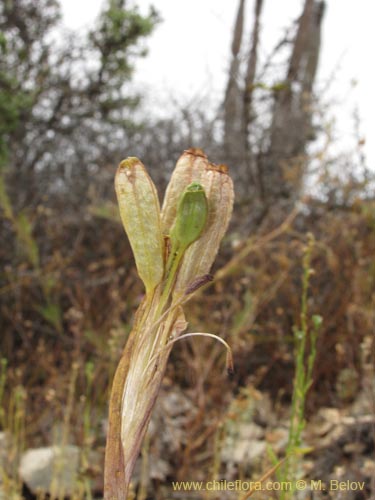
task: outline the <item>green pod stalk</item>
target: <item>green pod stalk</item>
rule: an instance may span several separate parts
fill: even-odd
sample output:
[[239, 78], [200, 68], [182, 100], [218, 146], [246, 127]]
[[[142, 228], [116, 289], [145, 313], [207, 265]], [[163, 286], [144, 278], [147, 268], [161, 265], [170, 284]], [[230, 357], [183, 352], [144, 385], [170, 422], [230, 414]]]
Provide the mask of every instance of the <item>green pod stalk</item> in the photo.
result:
[[160, 207], [156, 189], [143, 164], [134, 156], [121, 162], [118, 168], [115, 179], [115, 188], [118, 200], [121, 218], [134, 255], [138, 273], [145, 285], [147, 294], [151, 294], [163, 278], [164, 270], [164, 242], [161, 230]]

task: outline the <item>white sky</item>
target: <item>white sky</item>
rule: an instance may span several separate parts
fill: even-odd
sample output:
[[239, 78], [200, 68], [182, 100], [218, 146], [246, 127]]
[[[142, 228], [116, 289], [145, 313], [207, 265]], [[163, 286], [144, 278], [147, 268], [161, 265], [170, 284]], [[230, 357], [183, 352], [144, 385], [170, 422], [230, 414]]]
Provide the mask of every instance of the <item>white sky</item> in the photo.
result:
[[[136, 0], [142, 12], [146, 13], [150, 4], [155, 6], [163, 20], [147, 42], [149, 53], [146, 59], [138, 61], [134, 81], [148, 94], [148, 104], [154, 112], [161, 112], [167, 108], [170, 100], [186, 102], [199, 94], [208, 95], [211, 103], [218, 103], [222, 99], [230, 57], [230, 47], [233, 25], [239, 0]], [[336, 122], [337, 139], [342, 148], [349, 149], [353, 146], [353, 110], [358, 107], [361, 124], [360, 129], [365, 142], [364, 149], [370, 168], [375, 168], [375, 81], [375, 71], [373, 62], [375, 2], [371, 0], [327, 0], [327, 7], [323, 27], [323, 50], [321, 56], [318, 79], [318, 88], [322, 88], [334, 78], [327, 96], [337, 105], [330, 111]], [[299, 15], [304, 0], [265, 0], [265, 8], [262, 19], [262, 52], [267, 53], [282, 36], [284, 28]], [[103, 0], [61, 0], [65, 24], [72, 29], [81, 29], [91, 25], [103, 4]], [[245, 41], [249, 39], [254, 0], [248, 0]]]

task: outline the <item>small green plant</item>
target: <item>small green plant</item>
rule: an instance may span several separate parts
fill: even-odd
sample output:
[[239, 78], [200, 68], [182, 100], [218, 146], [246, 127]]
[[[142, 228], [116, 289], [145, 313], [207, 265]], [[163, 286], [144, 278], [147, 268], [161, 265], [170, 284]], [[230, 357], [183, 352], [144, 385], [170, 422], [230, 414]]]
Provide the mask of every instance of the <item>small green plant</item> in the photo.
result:
[[[212, 278], [208, 274], [228, 225], [233, 206], [233, 185], [225, 167], [211, 164], [201, 150], [192, 149], [185, 152], [178, 161], [167, 189], [162, 209], [160, 210], [156, 189], [143, 164], [136, 158], [129, 158], [121, 163], [116, 175], [115, 184], [122, 221], [133, 251], [138, 272], [145, 286], [146, 294], [136, 314], [133, 328], [129, 336], [114, 377], [109, 410], [109, 427], [106, 448], [104, 490], [105, 500], [126, 500], [133, 469], [141, 447], [159, 390], [172, 346], [179, 339], [197, 334], [181, 335], [187, 326], [182, 307], [191, 298], [195, 291]], [[216, 337], [205, 333], [200, 335]]]
[[[307, 393], [313, 382], [312, 374], [316, 355], [316, 347], [318, 331], [322, 323], [322, 318], [316, 314], [311, 317], [311, 328], [308, 313], [308, 293], [311, 275], [314, 273], [311, 267], [311, 257], [315, 242], [313, 235], [308, 233], [308, 242], [304, 251], [303, 264], [302, 289], [300, 320], [300, 326], [294, 328], [295, 356], [295, 372], [293, 384], [293, 391], [288, 442], [286, 450], [286, 455], [287, 459], [282, 467], [279, 468], [277, 475], [279, 481], [291, 481], [292, 487], [292, 491], [284, 491], [280, 492], [280, 500], [290, 498], [293, 493], [293, 486], [298, 473], [296, 457], [301, 454], [302, 434], [305, 424], [305, 404]], [[307, 347], [309, 347], [309, 353], [306, 360], [306, 355]]]

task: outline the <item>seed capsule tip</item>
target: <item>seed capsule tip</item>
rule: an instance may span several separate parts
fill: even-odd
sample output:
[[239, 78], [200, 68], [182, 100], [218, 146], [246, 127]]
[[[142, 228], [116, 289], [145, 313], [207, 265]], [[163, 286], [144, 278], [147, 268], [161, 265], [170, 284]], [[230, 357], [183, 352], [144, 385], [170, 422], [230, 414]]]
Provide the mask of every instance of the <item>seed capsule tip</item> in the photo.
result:
[[126, 170], [130, 169], [135, 166], [135, 165], [140, 163], [140, 160], [136, 157], [128, 157], [120, 162], [119, 166], [119, 170]]
[[229, 169], [228, 168], [226, 165], [222, 164], [217, 165], [212, 163], [211, 163], [207, 166], [207, 170], [210, 171], [210, 170], [213, 171], [225, 174], [228, 174]]
[[198, 148], [190, 148], [186, 150], [185, 149], [184, 154], [187, 154], [198, 157], [203, 157], [201, 158], [207, 159], [207, 156], [202, 149]]

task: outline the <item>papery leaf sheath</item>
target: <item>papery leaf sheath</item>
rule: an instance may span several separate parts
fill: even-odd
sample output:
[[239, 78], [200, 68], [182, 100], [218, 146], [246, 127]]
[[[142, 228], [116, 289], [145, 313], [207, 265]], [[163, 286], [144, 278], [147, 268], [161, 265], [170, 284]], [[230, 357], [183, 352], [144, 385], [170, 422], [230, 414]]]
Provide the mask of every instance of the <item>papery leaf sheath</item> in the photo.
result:
[[151, 292], [162, 280], [164, 269], [163, 251], [164, 243], [161, 230], [160, 207], [156, 189], [143, 164], [137, 158], [131, 157], [121, 162], [118, 168], [115, 179], [115, 188], [118, 200], [121, 218], [131, 246], [133, 251], [138, 272], [145, 285], [147, 294]]

